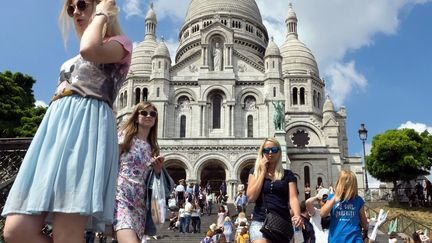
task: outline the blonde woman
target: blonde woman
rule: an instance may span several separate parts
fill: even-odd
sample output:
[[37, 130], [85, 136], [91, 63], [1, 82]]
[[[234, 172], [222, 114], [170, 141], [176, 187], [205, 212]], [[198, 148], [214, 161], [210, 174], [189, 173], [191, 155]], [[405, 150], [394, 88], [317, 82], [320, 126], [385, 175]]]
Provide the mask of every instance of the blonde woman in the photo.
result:
[[[118, 153], [116, 121], [112, 108], [119, 87], [127, 74], [131, 60], [132, 42], [123, 35], [117, 20], [118, 11], [113, 0], [64, 0], [61, 11], [60, 20], [66, 43], [70, 22], [72, 22], [80, 43], [78, 55], [68, 60], [61, 66], [57, 89], [49, 107], [28, 150], [7, 200], [2, 215], [7, 216], [4, 234], [7, 243], [38, 242], [48, 242], [75, 243], [84, 242], [84, 228], [95, 231], [104, 231], [105, 229], [94, 227], [112, 223], [118, 164]], [[40, 233], [47, 220], [53, 224], [53, 240]]]
[[[284, 218], [290, 220], [295, 227], [299, 227], [302, 223], [302, 219], [300, 213], [300, 205], [297, 194], [297, 190], [296, 179], [290, 170], [284, 170], [282, 166], [281, 153], [281, 147], [278, 141], [274, 138], [266, 138], [260, 146], [254, 168], [251, 169], [248, 180], [248, 186], [247, 190], [248, 202], [255, 202], [253, 214], [253, 220], [250, 226], [250, 240], [254, 243], [263, 243], [270, 242], [260, 231], [266, 216], [266, 209], [263, 203], [264, 199], [268, 211], [278, 214]], [[290, 217], [290, 208], [294, 216]]]
[[164, 159], [160, 154], [160, 150], [157, 141], [157, 135], [158, 115], [156, 107], [151, 102], [141, 102], [135, 108], [131, 116], [121, 129], [119, 133], [119, 138], [120, 164], [117, 187], [117, 196], [116, 194], [114, 229], [116, 233], [117, 239], [120, 243], [124, 242], [131, 243], [138, 243], [145, 239], [148, 203], [145, 199], [147, 190], [145, 181], [151, 165], [153, 167], [156, 174], [160, 174], [163, 166]]
[[329, 235], [328, 242], [356, 242], [360, 243], [363, 242], [363, 237], [367, 235], [368, 224], [364, 208], [364, 201], [358, 194], [357, 178], [354, 172], [346, 170], [342, 170], [340, 173], [335, 186], [335, 194], [329, 195], [326, 202], [322, 207], [320, 211], [320, 216], [323, 218], [330, 214], [331, 217], [330, 222]]

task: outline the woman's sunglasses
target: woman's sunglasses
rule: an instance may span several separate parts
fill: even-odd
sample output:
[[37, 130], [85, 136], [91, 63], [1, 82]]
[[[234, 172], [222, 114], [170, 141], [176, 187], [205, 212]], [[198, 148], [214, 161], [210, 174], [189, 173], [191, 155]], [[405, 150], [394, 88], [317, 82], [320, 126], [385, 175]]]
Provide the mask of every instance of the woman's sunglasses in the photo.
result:
[[145, 110], [139, 110], [138, 113], [143, 116], [146, 117], [153, 117], [153, 118], [157, 116], [157, 112], [155, 111], [149, 111], [149, 112]]
[[269, 154], [270, 152], [270, 151], [274, 154], [279, 152], [280, 148], [278, 147], [266, 147], [268, 148], [263, 148], [263, 153], [265, 154]]
[[85, 11], [89, 3], [88, 3], [83, 0], [78, 0], [76, 4], [77, 5], [71, 4], [67, 7], [67, 13], [71, 18], [72, 16], [73, 18], [75, 9], [77, 9], [81, 12]]

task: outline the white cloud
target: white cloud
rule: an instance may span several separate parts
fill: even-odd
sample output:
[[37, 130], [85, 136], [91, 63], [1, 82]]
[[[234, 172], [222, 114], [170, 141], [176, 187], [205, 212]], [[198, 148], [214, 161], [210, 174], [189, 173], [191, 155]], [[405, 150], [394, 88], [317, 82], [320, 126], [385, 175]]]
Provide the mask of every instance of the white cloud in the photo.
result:
[[[310, 48], [318, 63], [321, 75], [325, 78], [329, 93], [336, 106], [342, 105], [354, 88], [364, 88], [367, 84], [367, 77], [357, 71], [354, 62], [344, 60], [346, 53], [374, 44], [374, 37], [378, 34], [397, 34], [401, 13], [409, 11], [416, 4], [423, 4], [432, 0], [383, 0], [379, 1], [371, 0], [360, 0], [342, 1], [338, 0], [318, 1], [307, 1], [291, 0], [298, 19], [299, 40], [306, 44]], [[275, 42], [280, 46], [284, 43], [286, 33], [285, 20], [287, 14], [289, 1], [275, 0], [268, 4], [268, 0], [257, 0], [266, 27], [270, 36], [274, 36]]]
[[155, 0], [154, 3], [154, 8], [157, 15], [158, 20], [161, 20], [168, 17], [175, 21], [183, 21], [186, 15], [186, 14], [189, 4], [190, 1], [180, 0], [182, 1], [175, 1], [175, 5], [173, 0]]
[[40, 100], [38, 100], [35, 102], [35, 106], [37, 107], [41, 106], [39, 107], [48, 107], [48, 103], [47, 105], [44, 101]]
[[140, 6], [141, 1], [139, 0], [125, 0], [123, 5], [122, 6], [123, 9], [126, 13], [126, 18], [128, 18], [132, 16], [137, 16], [146, 17], [141, 9], [141, 4]]
[[333, 101], [336, 106], [342, 106], [345, 100], [354, 88], [364, 89], [367, 84], [366, 78], [355, 69], [355, 61], [351, 61], [348, 63], [340, 63], [336, 62], [330, 67], [329, 67], [327, 75], [330, 77], [331, 82], [327, 85], [329, 94], [332, 98]]
[[[189, 5], [189, 1], [176, 1], [175, 7], [172, 0], [156, 0], [152, 1], [154, 8], [158, 21], [162, 21], [166, 18], [170, 18], [175, 21], [179, 21], [184, 19], [187, 9]], [[126, 18], [133, 16], [137, 16], [145, 18], [147, 12], [150, 7], [150, 3], [141, 4], [145, 1], [137, 0], [125, 0], [122, 6], [122, 10], [126, 12]]]
[[407, 121], [407, 122], [400, 125], [398, 129], [407, 128], [411, 128], [415, 130], [420, 133], [425, 131], [426, 129], [431, 135], [432, 133], [432, 126], [429, 126], [425, 124], [421, 123], [416, 123], [411, 121]]

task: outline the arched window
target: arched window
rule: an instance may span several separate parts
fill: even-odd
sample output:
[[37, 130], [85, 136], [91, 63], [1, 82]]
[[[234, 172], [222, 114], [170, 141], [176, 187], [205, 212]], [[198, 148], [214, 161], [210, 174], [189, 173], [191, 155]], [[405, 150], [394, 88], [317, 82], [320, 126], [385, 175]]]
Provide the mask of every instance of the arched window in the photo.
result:
[[276, 97], [276, 87], [273, 87], [273, 97]]
[[272, 61], [272, 67], [274, 70], [275, 66], [275, 61]]
[[292, 97], [293, 95], [292, 99], [293, 97], [293, 105], [297, 105], [298, 103], [298, 90], [297, 88], [293, 88], [293, 92]]
[[159, 61], [158, 64], [158, 69], [162, 68], [161, 67], [161, 61]]
[[148, 90], [149, 89], [145, 88], [143, 90], [143, 95], [142, 99], [143, 101], [147, 101], [148, 97]]
[[124, 96], [124, 100], [123, 107], [126, 107], [127, 105], [127, 91], [125, 91]]
[[321, 183], [323, 183], [323, 181], [321, 177], [318, 177], [317, 180], [317, 188], [320, 186], [325, 186]]
[[125, 107], [122, 105], [124, 105], [123, 101], [124, 103], [123, 98], [123, 92], [120, 96], [120, 108], [121, 108]]
[[252, 115], [248, 115], [247, 120], [247, 137], [253, 137], [253, 117]]
[[317, 107], [317, 93], [314, 89], [313, 94], [313, 106], [316, 107]]
[[135, 93], [135, 104], [138, 104], [140, 101], [141, 90], [138, 88], [136, 88]]
[[159, 97], [160, 95], [160, 88], [158, 87], [156, 91], [156, 96]]
[[320, 92], [318, 92], [317, 101], [317, 107], [320, 108], [321, 106], [321, 96]]
[[305, 103], [305, 90], [304, 88], [300, 88], [300, 105], [304, 105]]
[[186, 131], [186, 116], [184, 115], [183, 114], [180, 118], [180, 137], [183, 138], [185, 137]]
[[213, 96], [212, 104], [213, 104], [212, 114], [213, 116], [213, 129], [217, 129], [221, 128], [221, 113], [222, 97], [219, 95], [217, 94]]
[[310, 185], [310, 170], [308, 166], [305, 166], [304, 169], [304, 182], [305, 186], [306, 184]]

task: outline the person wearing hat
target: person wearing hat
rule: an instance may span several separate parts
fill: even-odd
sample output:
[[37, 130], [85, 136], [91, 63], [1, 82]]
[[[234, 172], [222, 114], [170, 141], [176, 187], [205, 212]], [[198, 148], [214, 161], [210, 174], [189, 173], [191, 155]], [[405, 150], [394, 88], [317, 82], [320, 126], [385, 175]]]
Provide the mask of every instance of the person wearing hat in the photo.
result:
[[202, 239], [201, 243], [214, 243], [213, 239], [212, 238], [214, 234], [214, 230], [213, 232], [210, 228], [210, 230], [208, 230], [204, 239]]
[[330, 220], [330, 216], [324, 217], [326, 218], [321, 218], [320, 213], [320, 209], [314, 207], [314, 203], [316, 200], [319, 204], [320, 208], [326, 203], [329, 193], [329, 189], [325, 188], [321, 188], [318, 192], [317, 195], [306, 200], [306, 207], [307, 211], [311, 217], [310, 216], [310, 221], [313, 227], [315, 234], [315, 238], [317, 243], [328, 243], [328, 231]]

